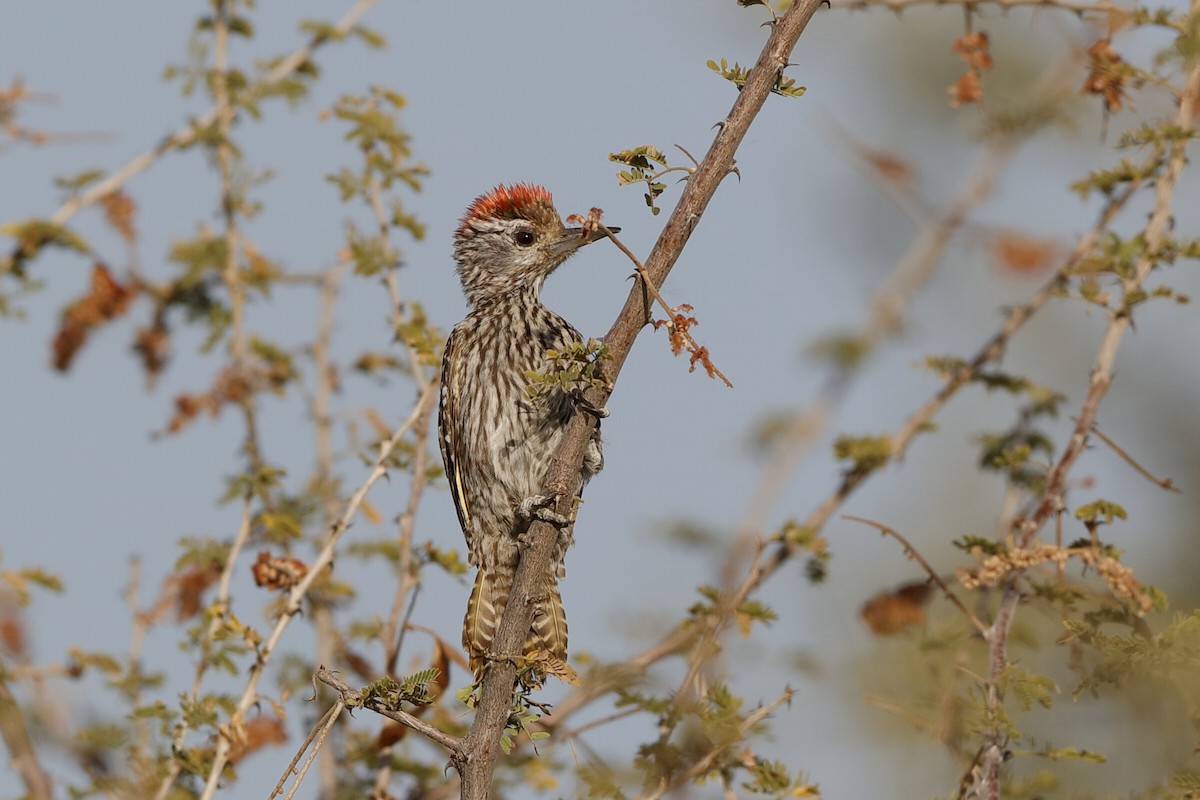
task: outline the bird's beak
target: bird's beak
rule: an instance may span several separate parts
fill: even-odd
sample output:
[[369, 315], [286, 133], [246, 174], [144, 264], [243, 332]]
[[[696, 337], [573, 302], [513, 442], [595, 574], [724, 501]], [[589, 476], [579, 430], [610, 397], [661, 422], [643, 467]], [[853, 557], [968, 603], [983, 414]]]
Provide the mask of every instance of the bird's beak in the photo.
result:
[[[601, 230], [597, 230], [586, 233], [583, 227], [569, 227], [564, 230], [562, 236], [551, 244], [551, 249], [558, 254], [565, 256], [570, 254], [584, 245], [606, 238], [606, 234]], [[618, 227], [608, 226], [609, 231], [617, 233], [622, 229]]]

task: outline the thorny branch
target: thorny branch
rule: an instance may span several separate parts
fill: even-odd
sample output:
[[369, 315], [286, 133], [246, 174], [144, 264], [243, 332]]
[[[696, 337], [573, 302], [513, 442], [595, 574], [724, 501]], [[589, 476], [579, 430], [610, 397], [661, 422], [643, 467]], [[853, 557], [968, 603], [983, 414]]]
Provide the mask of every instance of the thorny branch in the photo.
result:
[[[636, 800], [659, 800], [668, 792], [688, 784], [707, 773], [729, 745], [725, 744], [714, 747], [687, 768], [674, 775], [669, 780], [663, 777], [656, 789]], [[736, 737], [729, 741], [741, 741], [761, 722], [777, 709], [786, 704], [790, 704], [794, 691], [789, 686], [775, 700], [754, 710], [739, 724]]]
[[[424, 390], [411, 414], [389, 439], [382, 442], [371, 472], [349, 499], [342, 514], [331, 528], [324, 546], [309, 567], [307, 574], [289, 592], [282, 611], [268, 637], [257, 649], [257, 658], [251, 669], [249, 678], [231, 716], [230, 726], [240, 726], [246, 713], [256, 702], [258, 682], [284, 633], [292, 620], [300, 610], [304, 599], [313, 583], [333, 560], [335, 548], [341, 536], [349, 527], [373, 485], [388, 472], [391, 455], [403, 437], [422, 420], [427, 420], [437, 396], [437, 382], [431, 382]], [[217, 749], [201, 800], [210, 800], [215, 792], [221, 773], [228, 761], [231, 743], [228, 735], [221, 735], [218, 740]]]
[[[237, 222], [238, 211], [234, 187], [234, 152], [229, 137], [233, 119], [228, 83], [228, 46], [229, 30], [228, 7], [225, 2], [216, 2], [213, 22], [214, 44], [213, 86], [215, 119], [219, 138], [216, 148], [216, 156], [221, 182], [221, 210], [225, 227], [226, 259], [222, 269], [222, 278], [228, 292], [231, 317], [230, 330], [230, 355], [235, 373], [245, 380], [247, 365], [247, 339], [243, 320], [246, 296], [238, 261], [240, 237]], [[217, 593], [216, 608], [205, 636], [206, 645], [211, 644], [221, 627], [227, 623], [231, 580], [240, 552], [250, 537], [253, 495], [248, 489], [242, 498], [243, 506], [238, 530], [222, 571]], [[243, 392], [238, 401], [245, 427], [244, 451], [254, 471], [262, 466], [262, 458], [257, 437], [257, 424], [252, 392]], [[166, 797], [182, 769], [182, 762], [173, 758], [156, 796], [160, 800]], [[193, 700], [198, 697], [207, 666], [207, 659], [201, 658], [197, 663], [191, 694]], [[189, 726], [181, 719], [174, 734], [175, 746], [182, 747]], [[227, 754], [230, 743], [225, 737], [218, 745], [219, 754], [223, 745]], [[215, 777], [211, 782], [215, 790]]]
[[[552, 731], [560, 729], [571, 716], [614, 689], [640, 677], [650, 666], [664, 659], [693, 649], [704, 650], [703, 642], [717, 636], [729, 626], [734, 610], [784, 565], [797, 552], [794, 544], [782, 540], [764, 557], [761, 543], [754, 548], [757, 554], [739, 583], [722, 595], [723, 601], [712, 615], [701, 624], [677, 627], [660, 640], [625, 662], [608, 666], [600, 678], [589, 680], [557, 704], [553, 718], [542, 721], [541, 727]], [[912, 441], [950, 400], [989, 364], [1003, 358], [1009, 343], [1022, 327], [1066, 285], [1068, 273], [1092, 250], [1115, 218], [1143, 186], [1144, 180], [1138, 177], [1108, 199], [1092, 228], [1083, 234], [1056, 274], [1040, 287], [1026, 303], [1010, 308], [998, 330], [988, 338], [961, 370], [947, 378], [946, 383], [928, 400], [909, 416], [896, 432], [890, 436], [892, 461], [901, 461]], [[801, 526], [818, 533], [833, 515], [871, 473], [851, 472], [801, 521]], [[689, 676], [699, 667], [693, 663]], [[1155, 160], [1152, 155], [1147, 161], [1147, 166]]]
[[[398, 568], [400, 576], [389, 615], [381, 636], [386, 649], [384, 670], [389, 674], [393, 673], [399, 657], [405, 631], [405, 607], [411, 613], [413, 600], [419, 587], [413, 565], [412, 541], [416, 514], [427, 483], [425, 476], [429, 453], [426, 443], [429, 425], [420, 425], [418, 429], [409, 495], [405, 509], [398, 518], [400, 553]], [[368, 195], [371, 209], [386, 249], [384, 260], [391, 265], [385, 272], [384, 281], [387, 290], [391, 312], [390, 321], [395, 329], [402, 323], [405, 305], [399, 284], [395, 253], [390, 238], [391, 227], [382, 198], [382, 188], [377, 177], [372, 174], [368, 179]], [[424, 391], [430, 380], [421, 368], [422, 355], [409, 342], [405, 342], [412, 375], [419, 391]]]
[[[1131, 15], [1131, 7], [1103, 0], [1092, 2], [1085, 0], [990, 0], [989, 4], [1005, 9], [1024, 7], [1057, 9], [1080, 15], [1093, 14], [1100, 17], [1120, 19]], [[866, 10], [874, 8], [882, 8], [898, 13], [912, 7], [931, 4], [942, 6], [949, 5], [961, 5], [969, 9], [978, 6], [977, 0], [831, 0], [832, 7], [837, 9]], [[1177, 23], [1157, 22], [1177, 30], [1184, 32], [1182, 25]]]
[[335, 689], [339, 694], [342, 702], [351, 707], [365, 707], [409, 727], [441, 745], [451, 752], [453, 758], [458, 756], [464, 747], [461, 740], [448, 734], [412, 715], [397, 709], [390, 709], [377, 700], [364, 700], [361, 693], [343, 682], [323, 666], [318, 669], [315, 678]]
[[[660, 286], [674, 265], [720, 183], [734, 166], [734, 153], [788, 62], [791, 50], [823, 0], [795, 1], [771, 27], [770, 36], [703, 160], [687, 182], [679, 200], [645, 263], [649, 281]], [[485, 674], [475, 718], [464, 744], [466, 762], [460, 766], [463, 800], [483, 800], [489, 796], [498, 740], [509, 714], [517, 666], [511, 658], [493, 662]], [[531, 546], [522, 553], [510, 598], [493, 646], [499, 654], [519, 653], [532, 621], [533, 606], [527, 600], [535, 595], [540, 578], [551, 568], [551, 556], [558, 531], [539, 521], [530, 527]], [[553, 458], [544, 493], [560, 496], [556, 512], [569, 515], [574, 501], [569, 488], [580, 471], [585, 446], [597, 420], [579, 412], [573, 418]], [[635, 286], [605, 340], [613, 359], [603, 363], [609, 386], [613, 384], [650, 312], [641, 286]], [[585, 393], [585, 399], [596, 408], [603, 407], [609, 393], [594, 386]]]
[[[990, 136], [982, 152], [943, 211], [930, 210], [914, 192], [902, 190], [894, 181], [881, 180], [881, 188], [910, 216], [922, 226], [889, 275], [873, 293], [862, 321], [848, 339], [862, 355], [850, 361], [838, 363], [816, 397], [792, 419], [768, 458], [738, 526], [741, 550], [750, 550], [756, 537], [760, 537], [795, 471], [831, 424], [835, 410], [851, 389], [858, 371], [854, 368], [902, 328], [907, 310], [940, 264], [953, 237], [968, 223], [972, 213], [991, 197], [997, 180], [1027, 139], [1034, 133], [1034, 126], [1027, 126]], [[1056, 105], [1061, 101], [1063, 64], [1053, 64], [1040, 75], [1030, 91], [1030, 104], [1035, 107]], [[852, 141], [846, 131], [837, 131], [837, 142]], [[728, 561], [736, 568], [740, 560], [735, 558]], [[862, 156], [862, 145], [856, 148]]]
[[[130, 561], [129, 577], [123, 595], [132, 621], [127, 659], [128, 666], [131, 671], [141, 672], [143, 651], [148, 626], [148, 620], [140, 608], [139, 597], [141, 586], [141, 560], [135, 556]], [[151, 757], [151, 729], [148, 721], [142, 720], [137, 726], [135, 741], [131, 742], [129, 759], [132, 764], [145, 764]], [[136, 687], [131, 693], [131, 704], [135, 707], [140, 706], [142, 699], [142, 687]]]
[[843, 515], [843, 519], [862, 523], [876, 529], [883, 535], [895, 538], [903, 547], [906, 555], [919, 563], [933, 582], [939, 587], [945, 597], [953, 603], [966, 617], [979, 634], [986, 635], [988, 628], [961, 600], [949, 587], [939, 574], [910, 542], [901, 534], [891, 527], [878, 522], [854, 515]]
[[667, 326], [672, 336], [672, 348], [677, 356], [682, 348], [674, 344], [677, 336], [692, 355], [692, 369], [694, 369], [696, 361], [701, 361], [710, 377], [719, 377], [728, 388], [734, 386], [724, 373], [711, 362], [706, 347], [699, 345], [690, 332], [691, 324], [695, 323], [694, 319], [687, 318], [682, 312], [691, 310], [690, 305], [670, 306], [648, 275], [643, 264], [615, 235], [608, 227], [598, 223], [598, 227], [632, 262], [645, 288], [659, 305], [667, 316], [667, 320], [659, 321], [650, 320], [655, 329], [661, 325]]
[[[420, 586], [413, 554], [413, 538], [416, 515], [428, 483], [426, 475], [429, 450], [427, 443], [430, 427], [428, 420], [423, 420], [414, 431], [414, 452], [408, 498], [405, 509], [397, 518], [399, 554], [397, 570], [399, 576], [390, 611], [380, 637], [385, 649], [383, 671], [389, 675], [394, 674], [400, 656], [409, 617], [413, 611]], [[383, 203], [380, 180], [373, 174], [368, 177], [368, 200], [378, 227], [378, 234], [385, 247], [385, 260], [389, 265], [384, 278], [391, 311], [389, 320], [396, 329], [403, 323], [405, 306], [398, 279], [398, 259], [391, 241], [392, 227]], [[431, 381], [422, 365], [422, 354], [406, 339], [405, 345], [413, 379], [419, 392], [426, 392]], [[391, 776], [392, 760], [381, 753], [380, 766], [376, 776], [376, 785], [384, 792]], [[429, 409], [430, 416], [433, 410], [432, 404]]]
[[[237, 532], [232, 543], [219, 579], [216, 597], [213, 605], [216, 610], [204, 635], [201, 646], [205, 650], [211, 647], [221, 627], [225, 622], [229, 607], [232, 578], [241, 551], [249, 539], [251, 528], [252, 498], [245, 495]], [[183, 767], [180, 759], [172, 759], [155, 796], [155, 800], [164, 800], [170, 792]], [[211, 663], [203, 651], [202, 657], [197, 660], [191, 688], [188, 695], [189, 702], [195, 702], [200, 694], [204, 678]], [[172, 750], [182, 751], [189, 728], [186, 719], [181, 719], [175, 729], [172, 740]]]
[[[319, 283], [319, 307], [316, 333], [311, 346], [314, 384], [311, 403], [311, 412], [315, 437], [316, 481], [321, 498], [322, 520], [326, 530], [330, 529], [339, 512], [334, 471], [332, 397], [335, 391], [336, 374], [331, 352], [335, 310], [341, 281], [350, 268], [348, 262], [338, 262], [325, 272]], [[332, 610], [326, 603], [314, 604], [311, 617], [315, 635], [315, 655], [318, 663], [332, 663], [336, 657], [339, 639]], [[313, 753], [319, 753], [321, 760], [318, 772], [319, 794], [324, 797], [333, 796], [337, 787], [337, 762], [332, 749], [322, 751], [319, 747]], [[296, 782], [297, 786], [311, 763], [309, 759]], [[335, 724], [336, 716], [329, 724]]]
[[[729, 624], [733, 612], [794, 553], [794, 545], [784, 541], [765, 559], [762, 533], [787, 484], [787, 480], [832, 419], [834, 409], [851, 388], [856, 372], [844, 365], [834, 371], [816, 399], [795, 418], [763, 467], [762, 475], [739, 524], [738, 537], [723, 578], [723, 601], [717, 613], [696, 636], [700, 644], [691, 647], [695, 654], [683, 686], [695, 680], [715, 650], [703, 644], [720, 635]], [[870, 352], [898, 330], [906, 309], [932, 275], [954, 234], [966, 223], [972, 211], [988, 198], [999, 175], [1023, 142], [1025, 134], [1004, 134], [993, 137], [944, 212], [915, 214], [926, 222], [891, 274], [872, 296], [866, 317], [853, 337], [864, 352]], [[1004, 327], [977, 355], [963, 373], [947, 383], [939, 394], [908, 420], [898, 434], [891, 438], [893, 460], [901, 459], [909, 443], [950, 398], [986, 364], [1002, 356], [1008, 339], [1057, 291], [1064, 279], [1060, 272], [1038, 292], [1028, 305], [1012, 311]], [[805, 529], [818, 533], [868, 474], [851, 470], [836, 489], [802, 524]], [[1038, 83], [1038, 93], [1046, 99], [1056, 90], [1051, 70]], [[1077, 249], [1072, 262], [1087, 252], [1090, 247]], [[1097, 238], [1103, 222], [1092, 233]]]
[[[188, 148], [199, 140], [202, 132], [214, 124], [222, 112], [218, 103], [210, 109], [163, 139], [157, 145], [135, 157], [107, 177], [67, 200], [50, 216], [50, 223], [62, 226], [82, 209], [117, 191], [131, 179], [146, 170], [166, 154]], [[332, 34], [325, 32], [315, 34], [304, 44], [282, 59], [261, 79], [246, 89], [252, 91], [271, 87], [286, 79], [307, 63], [317, 49], [326, 43], [349, 32], [378, 0], [359, 0], [334, 27]], [[12, 270], [17, 261], [15, 251], [0, 260], [0, 275]]]
[[1163, 489], [1176, 494], [1182, 494], [1181, 490], [1175, 486], [1171, 478], [1158, 478], [1141, 465], [1127, 452], [1101, 431], [1097, 425], [1093, 424], [1091, 432], [1143, 477]]
[[[322, 752], [324, 741], [343, 711], [347, 706], [345, 698], [340, 698], [312, 729], [268, 798], [272, 800], [282, 792], [288, 777], [295, 774], [296, 778], [291, 789], [285, 797], [285, 800], [292, 800], [317, 755]], [[298, 773], [296, 766], [311, 744], [312, 750]]]
[[[1170, 230], [1174, 195], [1180, 176], [1187, 162], [1187, 139], [1178, 138], [1169, 145], [1167, 158], [1155, 181], [1155, 203], [1144, 232], [1145, 245], [1129, 275], [1121, 277], [1122, 299], [1119, 307], [1110, 310], [1110, 319], [1091, 369], [1087, 391], [1076, 418], [1075, 427], [1066, 448], [1047, 476], [1045, 488], [1031, 515], [1015, 521], [1013, 531], [1019, 547], [1028, 548], [1046, 522], [1064, 510], [1067, 475], [1085, 449], [1090, 432], [1094, 429], [1098, 410], [1111, 385], [1116, 354], [1119, 344], [1132, 325], [1131, 299], [1144, 283], [1157, 263]], [[997, 709], [1002, 701], [999, 682], [1007, 665], [1007, 641], [1021, 596], [1017, 585], [1024, 571], [1013, 571], [1006, 582], [1004, 594], [989, 636], [989, 668], [986, 700], [989, 709]], [[986, 800], [1000, 800], [1000, 772], [1004, 762], [1003, 732], [997, 728], [991, 732], [984, 748], [978, 783]], [[1175, 123], [1181, 131], [1194, 130], [1197, 104], [1200, 100], [1200, 61], [1194, 58], [1181, 91]], [[1200, 0], [1191, 0], [1191, 16], [1200, 14]]]
[[33, 800], [53, 800], [53, 786], [49, 776], [41, 764], [20, 708], [6, 681], [0, 678], [0, 734], [10, 755], [13, 767], [22, 780], [29, 797]]

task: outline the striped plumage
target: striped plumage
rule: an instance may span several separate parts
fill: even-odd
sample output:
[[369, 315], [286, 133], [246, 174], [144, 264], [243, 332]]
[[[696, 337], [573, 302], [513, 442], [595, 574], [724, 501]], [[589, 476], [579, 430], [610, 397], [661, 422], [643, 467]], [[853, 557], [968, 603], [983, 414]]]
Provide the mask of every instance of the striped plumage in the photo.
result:
[[[542, 491], [550, 460], [573, 410], [571, 398], [559, 390], [531, 401], [527, 393], [527, 371], [543, 369], [547, 351], [581, 340], [573, 326], [540, 304], [540, 290], [546, 277], [588, 240], [580, 229], [566, 229], [545, 188], [520, 184], [499, 187], [473, 201], [456, 232], [454, 249], [458, 273], [471, 310], [449, 335], [443, 359], [439, 427], [440, 446], [458, 517], [468, 545], [470, 563], [478, 568], [464, 623], [463, 642], [477, 676], [482, 674], [487, 654], [508, 599], [519, 555], [519, 537], [531, 524], [517, 511], [522, 502]], [[542, 649], [565, 661], [567, 653], [567, 627], [558, 588], [573, 533], [570, 525], [560, 527], [557, 546], [558, 571], [538, 594], [533, 625], [524, 652]], [[592, 438], [576, 492], [603, 466], [599, 433]]]

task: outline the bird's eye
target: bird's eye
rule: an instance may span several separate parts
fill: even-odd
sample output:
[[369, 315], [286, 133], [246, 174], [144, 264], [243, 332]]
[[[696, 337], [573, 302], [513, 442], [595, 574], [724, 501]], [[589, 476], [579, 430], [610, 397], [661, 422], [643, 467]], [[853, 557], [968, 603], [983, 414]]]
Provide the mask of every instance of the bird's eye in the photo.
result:
[[536, 234], [532, 231], [527, 229], [523, 229], [517, 231], [514, 235], [514, 240], [520, 247], [527, 247], [532, 245], [536, 239]]

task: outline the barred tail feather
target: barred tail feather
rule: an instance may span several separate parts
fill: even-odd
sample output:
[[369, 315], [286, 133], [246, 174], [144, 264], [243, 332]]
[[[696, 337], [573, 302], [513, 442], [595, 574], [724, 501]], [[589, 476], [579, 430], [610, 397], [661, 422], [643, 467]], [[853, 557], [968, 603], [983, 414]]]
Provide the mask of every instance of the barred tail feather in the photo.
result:
[[531, 630], [524, 647], [525, 654], [529, 654], [536, 650], [545, 650], [552, 656], [563, 661], [567, 660], [568, 628], [557, 579], [549, 576], [544, 596], [539, 599]]
[[463, 629], [463, 644], [469, 656], [471, 667], [477, 678], [481, 677], [486, 660], [486, 654], [490, 648], [506, 606], [512, 585], [512, 574], [507, 572], [490, 572], [480, 567], [477, 573], [467, 608]]
[[[481, 677], [486, 661], [486, 655], [491, 647], [509, 598], [513, 576], [506, 572], [489, 572], [481, 567], [476, 575], [463, 626], [463, 644], [469, 656], [471, 667], [477, 679]], [[565, 661], [567, 657], [568, 628], [557, 579], [549, 578], [544, 596], [539, 597], [531, 629], [524, 645], [524, 655], [539, 650], [547, 651], [551, 656]]]

